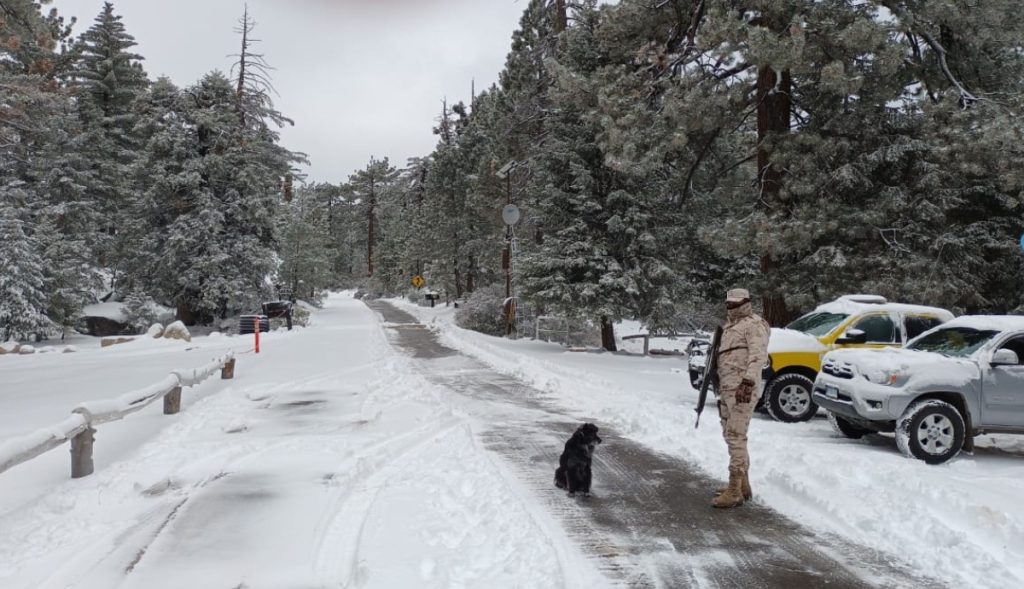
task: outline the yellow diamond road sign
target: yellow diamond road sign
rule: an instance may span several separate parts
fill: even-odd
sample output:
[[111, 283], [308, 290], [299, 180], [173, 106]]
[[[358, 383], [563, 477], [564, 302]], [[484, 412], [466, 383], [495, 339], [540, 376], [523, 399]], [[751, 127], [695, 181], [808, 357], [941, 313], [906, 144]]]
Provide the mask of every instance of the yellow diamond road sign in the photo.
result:
[[412, 278], [412, 283], [415, 288], [419, 289], [423, 287], [425, 283], [424, 277], [417, 275]]

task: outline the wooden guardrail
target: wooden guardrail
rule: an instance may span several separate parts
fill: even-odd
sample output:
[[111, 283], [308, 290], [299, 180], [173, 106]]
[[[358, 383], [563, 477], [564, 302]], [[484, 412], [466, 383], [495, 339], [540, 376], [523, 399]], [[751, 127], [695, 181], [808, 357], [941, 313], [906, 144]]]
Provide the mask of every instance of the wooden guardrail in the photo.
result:
[[53, 426], [0, 443], [0, 473], [71, 441], [72, 478], [80, 478], [93, 473], [92, 451], [95, 432], [95, 426], [119, 420], [141, 410], [160, 398], [164, 401], [164, 414], [176, 414], [181, 410], [181, 387], [198, 385], [220, 370], [222, 379], [233, 379], [235, 363], [234, 353], [229, 353], [199, 368], [192, 370], [176, 370], [157, 383], [125, 394], [113, 399], [86, 402], [77, 406], [70, 417]]

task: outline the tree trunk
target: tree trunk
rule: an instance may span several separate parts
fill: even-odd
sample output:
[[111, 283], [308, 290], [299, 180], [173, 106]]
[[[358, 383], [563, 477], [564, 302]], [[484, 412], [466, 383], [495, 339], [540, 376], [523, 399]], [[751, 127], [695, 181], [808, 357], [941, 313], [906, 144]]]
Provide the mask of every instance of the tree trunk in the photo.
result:
[[461, 276], [458, 265], [458, 261], [454, 260], [453, 264], [454, 270], [454, 281], [456, 289], [456, 299], [460, 299], [462, 296], [462, 289]]
[[605, 350], [613, 352], [617, 350], [614, 333], [614, 326], [607, 316], [601, 316], [601, 332], [602, 346]]
[[560, 33], [565, 31], [567, 27], [567, 13], [566, 0], [555, 0], [556, 14], [556, 31]]
[[[762, 295], [762, 304], [763, 308], [762, 317], [773, 327], [783, 327], [790, 322], [790, 313], [787, 307], [784, 296], [771, 287]], [[775, 267], [777, 267], [776, 263], [769, 254], [764, 254], [761, 260], [762, 276], [771, 276]]]
[[[765, 143], [769, 135], [789, 133], [790, 127], [791, 92], [792, 85], [790, 72], [786, 70], [779, 72], [767, 65], [759, 70], [757, 84], [757, 111], [758, 145], [757, 158], [759, 174], [759, 200], [762, 206], [771, 211], [780, 206], [779, 194], [783, 181], [783, 172], [772, 164], [771, 155]], [[762, 294], [765, 319], [773, 326], [782, 326], [788, 322], [789, 316], [784, 295], [777, 289], [778, 279], [776, 272], [778, 262], [771, 251], [767, 250], [761, 254], [761, 271], [768, 284]]]
[[370, 191], [368, 205], [368, 227], [367, 250], [367, 276], [372, 277], [374, 272], [373, 263], [373, 251], [375, 236], [375, 188], [371, 179]]

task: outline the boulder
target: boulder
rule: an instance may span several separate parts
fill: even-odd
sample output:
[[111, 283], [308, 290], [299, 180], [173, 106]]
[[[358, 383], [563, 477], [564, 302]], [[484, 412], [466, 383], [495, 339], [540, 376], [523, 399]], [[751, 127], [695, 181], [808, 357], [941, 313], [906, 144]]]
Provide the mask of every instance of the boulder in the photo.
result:
[[130, 331], [127, 325], [105, 317], [86, 317], [82, 319], [85, 323], [87, 334], [99, 337], [104, 337], [124, 334]]
[[99, 342], [103, 348], [126, 343], [134, 341], [134, 338], [104, 338]]
[[61, 353], [74, 353], [78, 351], [77, 347], [70, 345], [64, 347]]
[[17, 353], [20, 355], [27, 355], [34, 354], [36, 351], [35, 347], [30, 345], [21, 345]]
[[20, 344], [15, 341], [8, 341], [8, 342], [0, 344], [0, 355], [9, 354], [17, 354], [20, 348]]
[[182, 321], [175, 321], [166, 327], [163, 333], [163, 337], [167, 339], [176, 339], [191, 342], [191, 337], [190, 332]]
[[165, 329], [163, 325], [159, 323], [155, 323], [151, 325], [147, 331], [147, 335], [152, 338], [155, 339], [161, 338], [164, 334]]

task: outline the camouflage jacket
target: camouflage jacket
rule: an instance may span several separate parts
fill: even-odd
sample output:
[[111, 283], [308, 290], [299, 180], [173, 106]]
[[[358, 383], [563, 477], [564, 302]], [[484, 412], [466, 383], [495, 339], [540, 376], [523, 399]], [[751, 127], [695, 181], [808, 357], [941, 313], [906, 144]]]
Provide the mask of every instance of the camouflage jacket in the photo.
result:
[[740, 307], [729, 311], [729, 319], [723, 330], [722, 340], [719, 348], [718, 373], [721, 390], [733, 390], [739, 387], [743, 379], [749, 379], [755, 383], [755, 395], [760, 393], [761, 372], [768, 360], [767, 348], [771, 330], [765, 320], [753, 313], [751, 305], [748, 303]]

